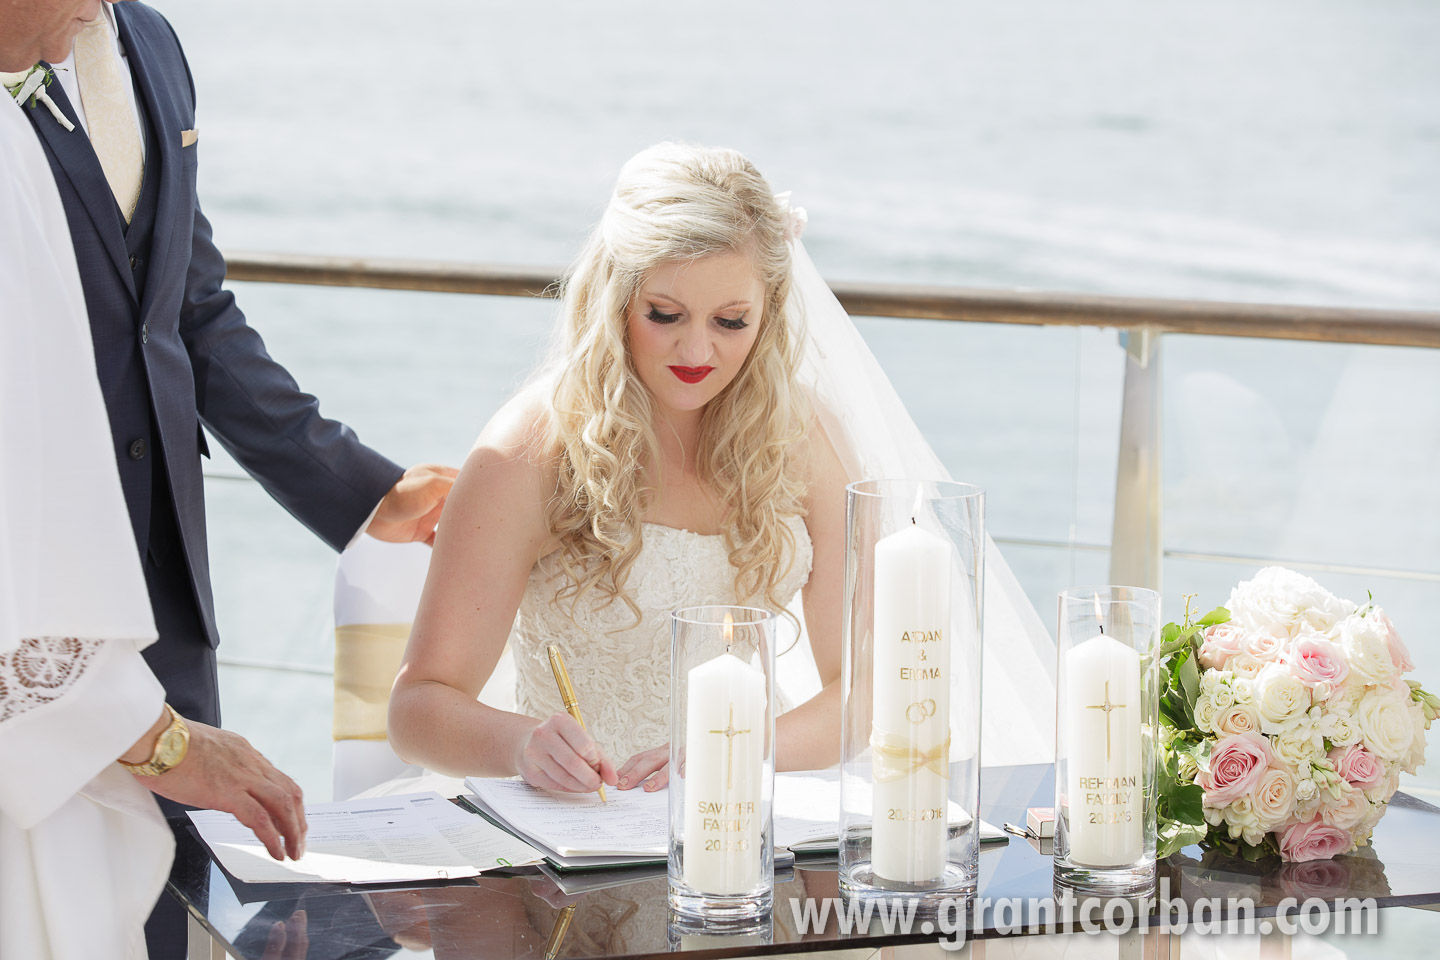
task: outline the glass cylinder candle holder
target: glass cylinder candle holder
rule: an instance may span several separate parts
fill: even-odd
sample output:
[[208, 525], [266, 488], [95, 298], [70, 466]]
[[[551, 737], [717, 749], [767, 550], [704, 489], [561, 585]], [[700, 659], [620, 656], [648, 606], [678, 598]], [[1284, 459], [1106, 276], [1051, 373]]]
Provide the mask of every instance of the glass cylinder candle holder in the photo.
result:
[[1154, 886], [1156, 849], [1158, 670], [1161, 629], [1159, 593], [1150, 589], [1122, 586], [1075, 587], [1060, 593], [1057, 639], [1056, 832], [1054, 840], [1054, 871], [1056, 884], [1099, 895], [1125, 896], [1142, 894]]
[[712, 605], [683, 608], [672, 613], [672, 660], [668, 870], [670, 906], [677, 916], [701, 919], [707, 923], [750, 922], [771, 912], [774, 886], [772, 812], [774, 773], [774, 681], [776, 616], [768, 611], [749, 607]]
[[847, 489], [847, 561], [844, 588], [840, 845], [840, 890], [849, 899], [917, 900], [916, 909], [928, 912], [974, 892], [978, 872], [982, 622], [984, 547], [984, 494], [978, 487], [949, 481], [879, 480], [853, 483]]

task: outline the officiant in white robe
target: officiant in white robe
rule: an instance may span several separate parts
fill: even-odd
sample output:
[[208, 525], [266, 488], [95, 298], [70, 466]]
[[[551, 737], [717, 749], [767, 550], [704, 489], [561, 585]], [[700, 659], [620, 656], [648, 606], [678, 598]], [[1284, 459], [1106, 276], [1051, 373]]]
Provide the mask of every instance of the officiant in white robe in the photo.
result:
[[116, 468], [75, 260], [60, 198], [33, 129], [10, 96], [0, 96], [0, 341], [0, 638], [0, 958], [144, 957], [143, 922], [161, 893], [173, 854], [173, 838], [150, 791], [115, 761], [150, 730], [161, 712], [165, 694], [139, 653], [156, 634]]

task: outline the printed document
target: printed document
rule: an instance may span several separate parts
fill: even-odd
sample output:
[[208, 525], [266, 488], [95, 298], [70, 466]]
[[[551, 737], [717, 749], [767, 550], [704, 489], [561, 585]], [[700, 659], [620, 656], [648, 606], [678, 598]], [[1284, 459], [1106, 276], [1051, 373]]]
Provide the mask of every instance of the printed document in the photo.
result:
[[520, 839], [442, 798], [437, 792], [309, 805], [305, 808], [309, 827], [305, 855], [296, 861], [274, 861], [253, 833], [232, 815], [215, 811], [191, 811], [188, 816], [221, 865], [236, 878], [247, 883], [327, 882], [360, 884], [409, 882], [474, 876], [488, 869], [537, 863], [543, 855]]

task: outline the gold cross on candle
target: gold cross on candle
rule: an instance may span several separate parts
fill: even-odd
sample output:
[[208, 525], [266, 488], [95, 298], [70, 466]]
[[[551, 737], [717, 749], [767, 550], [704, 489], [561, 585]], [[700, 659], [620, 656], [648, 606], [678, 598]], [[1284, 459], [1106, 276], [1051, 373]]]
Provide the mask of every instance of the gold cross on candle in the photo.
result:
[[729, 716], [725, 730], [709, 730], [713, 734], [724, 735], [727, 739], [727, 765], [726, 790], [732, 789], [733, 771], [733, 737], [740, 734], [749, 734], [751, 729], [739, 730], [734, 728], [733, 721], [734, 703], [729, 705]]
[[1107, 679], [1105, 686], [1104, 703], [1095, 705], [1087, 705], [1086, 709], [1099, 709], [1105, 712], [1106, 725], [1107, 763], [1111, 761], [1111, 713], [1114, 709], [1126, 707], [1125, 704], [1112, 703], [1109, 698], [1109, 689], [1110, 683]]

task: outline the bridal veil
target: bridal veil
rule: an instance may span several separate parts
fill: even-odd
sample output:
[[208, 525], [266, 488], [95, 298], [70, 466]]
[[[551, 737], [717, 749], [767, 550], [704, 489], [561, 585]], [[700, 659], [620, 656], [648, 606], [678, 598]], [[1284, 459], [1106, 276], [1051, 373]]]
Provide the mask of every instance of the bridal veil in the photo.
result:
[[[849, 316], [820, 275], [799, 239], [806, 222], [805, 210], [790, 207], [788, 193], [776, 197], [785, 213], [792, 250], [792, 313], [803, 319], [805, 335], [799, 380], [813, 392], [819, 418], [850, 479], [909, 478], [950, 481], [951, 475], [927, 442]], [[986, 766], [1054, 762], [1054, 643], [1010, 568], [987, 533], [983, 585], [982, 761]]]

